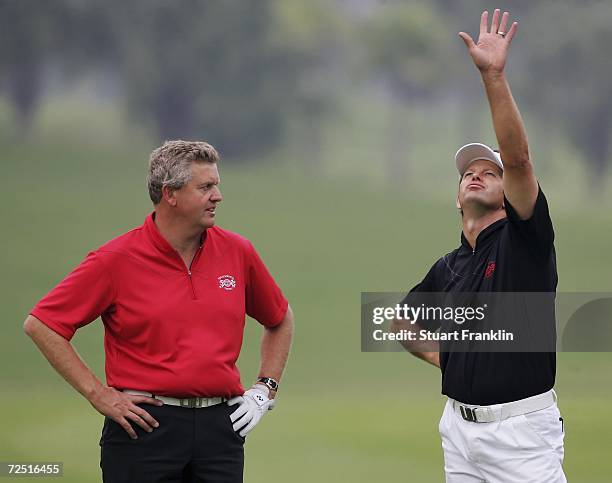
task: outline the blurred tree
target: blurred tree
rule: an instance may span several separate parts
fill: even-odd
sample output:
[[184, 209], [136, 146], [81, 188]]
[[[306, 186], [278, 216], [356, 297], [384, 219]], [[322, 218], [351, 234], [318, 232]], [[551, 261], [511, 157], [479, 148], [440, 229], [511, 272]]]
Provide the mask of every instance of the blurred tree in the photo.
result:
[[210, 140], [226, 155], [252, 155], [256, 151], [271, 147], [282, 138], [286, 111], [294, 104], [301, 64], [295, 60], [293, 49], [276, 41], [271, 35], [275, 19], [271, 0], [248, 2], [237, 0], [188, 0], [178, 3], [165, 0], [137, 0], [129, 3], [117, 2], [113, 11], [113, 31], [118, 36], [121, 67], [125, 80], [128, 107], [142, 118], [152, 118], [160, 138], [202, 138]]
[[56, 0], [41, 3], [34, 0], [0, 0], [0, 25], [3, 37], [0, 47], [0, 67], [3, 71], [3, 87], [14, 108], [20, 130], [26, 133], [43, 91], [47, 68], [64, 86], [67, 79], [80, 77], [95, 68], [95, 78], [112, 79], [112, 95], [124, 95], [127, 114], [136, 122], [148, 125], [162, 138], [208, 138], [226, 155], [249, 155], [274, 146], [283, 137], [288, 118], [297, 114], [304, 117], [309, 147], [317, 146], [320, 134], [316, 120], [332, 104], [331, 84], [325, 74], [327, 67], [337, 58], [329, 43], [337, 31], [330, 6], [323, 0], [306, 3], [297, 0], [245, 2], [238, 0], [185, 0], [179, 3], [166, 0], [134, 0], [126, 4], [117, 0], [91, 0], [85, 3], [74, 0]]
[[418, 118], [418, 111], [434, 101], [435, 97], [441, 91], [452, 76], [451, 72], [453, 45], [454, 32], [447, 26], [447, 18], [423, 2], [411, 2], [410, 4], [398, 3], [383, 5], [370, 16], [366, 18], [361, 31], [361, 37], [368, 60], [366, 64], [371, 71], [373, 79], [381, 83], [387, 94], [389, 105], [388, 137], [386, 158], [387, 174], [391, 183], [402, 185], [407, 181], [409, 130], [404, 124], [406, 117], [402, 112], [407, 108], [412, 111], [412, 118]]
[[322, 120], [336, 108], [339, 92], [346, 87], [348, 70], [345, 65], [349, 62], [351, 49], [349, 33], [351, 27], [346, 21], [346, 17], [336, 4], [327, 0], [311, 0], [307, 2], [300, 0], [284, 0], [274, 2], [274, 9], [276, 13], [275, 42], [291, 51], [291, 60], [300, 75], [296, 75], [295, 95], [293, 101], [286, 106], [288, 118], [294, 118], [298, 121], [300, 130], [296, 140], [299, 158], [310, 173], [316, 172], [321, 163], [323, 127]]
[[64, 1], [42, 2], [34, 0], [1, 0], [0, 5], [0, 70], [3, 81], [2, 86], [15, 113], [15, 134], [20, 137], [26, 137], [41, 97], [44, 84], [43, 79], [45, 69], [49, 64], [51, 53], [59, 51], [65, 44], [65, 38], [62, 34], [65, 30], [65, 24], [69, 22], [69, 9]]
[[549, 1], [538, 3], [525, 26], [530, 33], [530, 49], [528, 69], [529, 76], [523, 91], [537, 111], [546, 113], [546, 122], [558, 123], [564, 127], [569, 138], [584, 154], [588, 166], [593, 194], [598, 192], [611, 156], [612, 112], [612, 84], [609, 79], [612, 68], [607, 49], [612, 43], [612, 30], [609, 23], [612, 18], [612, 3], [603, 1], [586, 1], [561, 3]]
[[459, 28], [460, 25], [473, 25], [477, 33], [478, 30], [480, 14], [484, 10], [488, 10], [491, 14], [495, 8], [509, 11], [511, 15], [514, 19], [522, 17], [529, 12], [534, 3], [533, 0], [499, 0], [495, 2], [488, 0], [434, 0], [433, 2], [440, 10], [445, 12], [449, 17], [453, 19], [453, 25], [457, 25], [459, 29], [464, 31], [468, 27]]

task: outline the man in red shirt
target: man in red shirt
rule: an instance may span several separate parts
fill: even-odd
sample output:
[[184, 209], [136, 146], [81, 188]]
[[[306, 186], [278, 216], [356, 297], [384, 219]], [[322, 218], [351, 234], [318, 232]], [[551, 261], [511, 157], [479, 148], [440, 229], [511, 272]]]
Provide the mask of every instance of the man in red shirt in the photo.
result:
[[[205, 142], [169, 141], [151, 153], [147, 186], [155, 208], [142, 225], [114, 239], [89, 254], [84, 261], [34, 307], [23, 326], [53, 367], [105, 417], [101, 440], [101, 465], [104, 482], [196, 481], [217, 482], [242, 482], [244, 437], [271, 407], [289, 352], [293, 329], [293, 316], [288, 303], [250, 242], [241, 236], [215, 226], [216, 207], [223, 200], [219, 189], [218, 152]], [[101, 316], [104, 325], [106, 386], [100, 381], [78, 356], [70, 342], [76, 330]], [[264, 325], [258, 381], [245, 392], [236, 365], [242, 342], [246, 314]]]

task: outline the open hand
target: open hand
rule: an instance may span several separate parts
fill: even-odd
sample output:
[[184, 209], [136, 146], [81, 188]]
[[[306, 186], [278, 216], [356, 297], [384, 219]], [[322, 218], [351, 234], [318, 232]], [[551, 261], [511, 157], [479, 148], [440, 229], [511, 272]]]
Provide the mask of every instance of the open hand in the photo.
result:
[[142, 427], [145, 431], [150, 432], [160, 424], [146, 411], [135, 404], [140, 403], [144, 403], [159, 406], [163, 405], [162, 401], [145, 396], [128, 394], [117, 390], [111, 387], [105, 386], [100, 389], [90, 400], [90, 402], [98, 412], [112, 419], [120, 425], [129, 435], [133, 439], [137, 439], [137, 435], [130, 423], [130, 420]]
[[518, 23], [514, 22], [507, 31], [509, 12], [504, 12], [500, 19], [500, 9], [494, 9], [490, 30], [488, 26], [488, 11], [484, 11], [481, 16], [479, 39], [476, 44], [471, 36], [463, 31], [458, 34], [464, 41], [475, 65], [481, 72], [502, 73], [505, 65], [510, 44], [518, 28]]

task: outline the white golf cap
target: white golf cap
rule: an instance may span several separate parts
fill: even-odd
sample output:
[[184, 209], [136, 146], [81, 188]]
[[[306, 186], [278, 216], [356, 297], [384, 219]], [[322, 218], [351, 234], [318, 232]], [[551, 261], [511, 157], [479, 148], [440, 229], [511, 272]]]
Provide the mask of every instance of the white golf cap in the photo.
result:
[[455, 156], [456, 165], [460, 175], [462, 176], [470, 164], [474, 161], [484, 159], [492, 162], [498, 166], [503, 170], [503, 163], [499, 154], [487, 145], [480, 143], [469, 143], [460, 148], [457, 152]]

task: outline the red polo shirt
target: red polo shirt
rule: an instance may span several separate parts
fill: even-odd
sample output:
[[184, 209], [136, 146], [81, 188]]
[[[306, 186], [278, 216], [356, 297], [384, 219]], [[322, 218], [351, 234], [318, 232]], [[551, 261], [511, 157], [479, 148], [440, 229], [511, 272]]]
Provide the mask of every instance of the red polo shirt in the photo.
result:
[[241, 348], [246, 313], [268, 328], [279, 324], [286, 314], [288, 303], [250, 242], [237, 234], [217, 227], [209, 228], [203, 236], [203, 242], [188, 269], [179, 255], [162, 236], [154, 223], [152, 213], [143, 224], [88, 254], [83, 262], [33, 308], [31, 314], [69, 341], [77, 329], [101, 316], [105, 329], [105, 364], [107, 384], [118, 389], [136, 389], [169, 396], [232, 396], [244, 393], [236, 363]]

